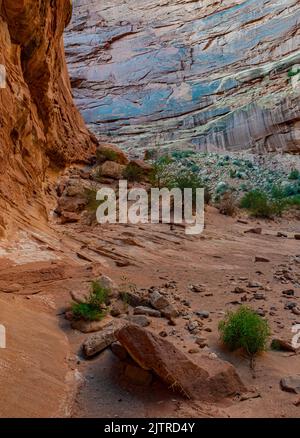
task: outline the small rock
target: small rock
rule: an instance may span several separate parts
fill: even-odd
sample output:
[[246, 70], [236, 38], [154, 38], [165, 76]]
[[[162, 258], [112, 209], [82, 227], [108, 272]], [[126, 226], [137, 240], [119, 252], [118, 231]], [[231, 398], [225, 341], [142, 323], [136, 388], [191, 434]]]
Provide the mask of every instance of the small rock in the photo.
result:
[[118, 294], [118, 288], [115, 282], [109, 277], [105, 275], [102, 275], [99, 279], [98, 281], [100, 286], [105, 289], [109, 291], [108, 292], [109, 297], [117, 296]]
[[288, 392], [292, 392], [298, 394], [300, 394], [300, 375], [297, 375], [293, 376], [289, 376], [281, 379], [280, 383], [281, 389]]
[[260, 288], [264, 286], [259, 282], [253, 281], [249, 281], [248, 283], [248, 287], [251, 288]]
[[254, 295], [254, 298], [257, 300], [265, 300], [266, 298], [265, 294], [260, 292], [256, 292]]
[[153, 291], [150, 295], [150, 302], [151, 304], [155, 309], [160, 311], [162, 315], [168, 319], [177, 317], [178, 316], [178, 312], [172, 304], [170, 304], [167, 298], [157, 291]]
[[168, 336], [167, 332], [163, 330], [163, 331], [160, 332], [159, 335], [160, 336], [164, 338]]
[[162, 315], [169, 320], [177, 317], [179, 313], [178, 313], [177, 309], [175, 309], [173, 305], [170, 304], [170, 305], [165, 308], [161, 310]]
[[80, 215], [74, 212], [63, 211], [61, 214], [60, 218], [61, 224], [75, 223], [80, 221]]
[[192, 348], [188, 350], [188, 353], [192, 354], [196, 354], [199, 353], [199, 349], [195, 348]]
[[278, 350], [284, 351], [295, 352], [298, 350], [292, 346], [290, 342], [278, 338], [274, 338], [271, 343], [271, 349], [280, 351]]
[[154, 317], [161, 317], [161, 312], [157, 310], [144, 306], [136, 306], [133, 311], [134, 315], [144, 315]]
[[300, 309], [297, 307], [293, 307], [292, 309], [292, 313], [298, 316], [299, 314], [300, 316]]
[[205, 319], [209, 318], [210, 314], [208, 311], [198, 311], [194, 313], [201, 318]]
[[233, 290], [233, 293], [241, 294], [247, 292], [245, 288], [238, 286]]
[[128, 354], [125, 348], [118, 342], [113, 342], [111, 345], [111, 349], [114, 354], [122, 361], [126, 360], [128, 358]]
[[259, 392], [250, 392], [246, 393], [242, 395], [241, 395], [239, 400], [242, 401], [246, 401], [252, 399], [258, 398], [262, 396], [261, 395]]
[[284, 309], [288, 310], [292, 310], [292, 309], [297, 307], [297, 303], [295, 302], [287, 302], [284, 307]]
[[171, 317], [168, 321], [168, 325], [172, 326], [176, 326], [177, 325], [175, 319], [174, 321]]
[[201, 349], [202, 349], [208, 346], [208, 342], [205, 338], [197, 337], [195, 341], [197, 345], [199, 345]]
[[148, 318], [144, 315], [133, 315], [128, 318], [131, 322], [140, 326], [141, 327], [146, 327], [150, 325], [150, 322]]
[[157, 291], [155, 291], [151, 293], [150, 298], [151, 305], [156, 309], [159, 310], [161, 310], [165, 308], [169, 305], [169, 301], [162, 295]]
[[114, 303], [111, 308], [110, 312], [111, 316], [116, 317], [120, 316], [122, 312], [122, 310], [119, 304], [120, 303]]
[[199, 329], [199, 325], [198, 321], [194, 320], [190, 320], [187, 325], [187, 329], [192, 333]]
[[285, 233], [281, 232], [277, 232], [277, 237], [283, 238], [287, 238], [289, 236]]
[[259, 262], [266, 263], [270, 262], [270, 259], [269, 259], [265, 257], [259, 256], [255, 256], [255, 262]]
[[249, 233], [258, 234], [258, 235], [262, 234], [262, 229], [261, 227], [257, 227], [255, 228], [251, 228], [245, 231], [245, 233]]
[[150, 299], [149, 299], [147, 294], [142, 291], [137, 291], [133, 292], [129, 291], [121, 291], [120, 294], [121, 299], [125, 302], [133, 307], [149, 307], [151, 306]]
[[294, 296], [294, 292], [295, 293], [293, 289], [289, 289], [282, 291], [282, 294], [288, 296]]
[[237, 223], [239, 223], [247, 225], [249, 222], [247, 220], [241, 219], [237, 219]]
[[196, 293], [206, 292], [205, 291], [206, 289], [204, 285], [202, 284], [193, 284], [195, 285], [191, 285], [191, 290]]
[[85, 356], [90, 357], [102, 351], [116, 341], [116, 332], [123, 326], [127, 324], [123, 321], [118, 324], [110, 324], [105, 327], [100, 331], [88, 337], [84, 342], [82, 346]]
[[85, 303], [86, 303], [89, 297], [89, 293], [87, 292], [85, 292], [71, 291], [70, 294], [73, 301], [80, 304]]

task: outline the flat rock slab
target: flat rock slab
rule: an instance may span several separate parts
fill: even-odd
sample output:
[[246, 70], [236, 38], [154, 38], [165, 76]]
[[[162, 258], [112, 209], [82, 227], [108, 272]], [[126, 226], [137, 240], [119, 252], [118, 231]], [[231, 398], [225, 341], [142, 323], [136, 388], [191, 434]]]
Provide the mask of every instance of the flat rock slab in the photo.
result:
[[161, 317], [161, 312], [155, 309], [150, 308], [145, 306], [138, 306], [134, 308], [134, 315], [144, 315], [154, 317]]
[[298, 394], [300, 394], [300, 373], [299, 375], [291, 376], [286, 377], [281, 379], [280, 383], [281, 389], [288, 392], [292, 392]]
[[116, 334], [117, 339], [125, 348], [138, 365], [145, 370], [152, 371], [167, 384], [170, 388], [179, 392], [189, 398], [210, 401], [214, 401], [245, 392], [245, 388], [240, 378], [232, 365], [218, 359], [202, 355], [197, 355], [197, 362], [192, 361], [182, 352], [176, 348], [173, 344], [149, 331], [135, 325], [127, 325], [120, 329]]
[[79, 331], [83, 333], [88, 333], [99, 332], [104, 329], [108, 326], [114, 323], [115, 319], [111, 317], [107, 316], [104, 319], [97, 321], [73, 320], [71, 322], [71, 327], [74, 329]]
[[123, 320], [119, 320], [115, 322], [110, 323], [106, 326], [102, 328], [102, 330], [95, 333], [87, 338], [84, 342], [82, 348], [84, 353], [86, 357], [91, 357], [99, 353], [108, 347], [117, 340], [116, 336], [116, 332], [123, 326], [127, 324], [127, 322]]

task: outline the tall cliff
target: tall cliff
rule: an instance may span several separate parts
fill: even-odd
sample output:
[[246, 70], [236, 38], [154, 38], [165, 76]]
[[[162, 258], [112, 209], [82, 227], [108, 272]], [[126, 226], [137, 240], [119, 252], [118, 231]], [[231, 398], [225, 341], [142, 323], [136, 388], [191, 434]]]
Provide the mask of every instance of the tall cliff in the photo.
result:
[[240, 150], [252, 148], [257, 151], [281, 151], [300, 152], [300, 90], [287, 74], [291, 71], [296, 72], [300, 61], [300, 0], [225, 0], [221, 1], [205, 0], [201, 1], [189, 0], [75, 0], [73, 20], [66, 33], [66, 50], [76, 101], [86, 121], [95, 132], [104, 138], [109, 131], [114, 141], [129, 149], [160, 146], [173, 147], [192, 147], [202, 150]]
[[70, 162], [87, 160], [95, 147], [94, 142], [72, 100], [71, 89], [64, 56], [63, 32], [71, 17], [72, 7], [72, 0], [0, 0], [0, 63], [6, 71], [6, 82], [0, 92], [0, 235], [7, 231], [18, 214], [20, 218], [31, 215], [35, 210], [41, 218], [46, 215], [43, 200], [45, 176], [47, 169], [63, 167]]

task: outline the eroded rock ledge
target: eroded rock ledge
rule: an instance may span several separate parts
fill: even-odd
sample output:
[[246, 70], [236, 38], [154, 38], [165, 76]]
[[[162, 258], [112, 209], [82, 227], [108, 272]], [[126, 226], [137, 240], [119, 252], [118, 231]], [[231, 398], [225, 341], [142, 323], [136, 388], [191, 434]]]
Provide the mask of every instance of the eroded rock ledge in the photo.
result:
[[72, 100], [71, 90], [65, 61], [63, 43], [63, 32], [71, 17], [72, 5], [71, 0], [0, 0], [0, 64], [5, 66], [7, 79], [5, 88], [0, 90], [0, 136], [1, 140], [0, 159], [0, 235], [9, 228], [15, 215], [32, 214], [33, 210], [38, 210], [37, 215], [40, 219], [46, 216], [43, 201], [43, 186], [46, 170], [50, 167], [63, 167], [70, 162], [79, 161], [86, 161], [94, 149], [94, 142]]
[[225, 0], [221, 2], [181, 0], [164, 1], [150, 0], [137, 1], [75, 0], [74, 5], [74, 16], [66, 35], [66, 51], [76, 100], [86, 121], [94, 131], [106, 140], [107, 131], [111, 133], [113, 140], [130, 149], [156, 147], [191, 147], [202, 150], [235, 150], [252, 149], [260, 151], [279, 151], [300, 152], [300, 89], [294, 89], [287, 73], [300, 62], [300, 32], [298, 24], [300, 16], [300, 6], [297, 0], [276, 1], [266, 0]]

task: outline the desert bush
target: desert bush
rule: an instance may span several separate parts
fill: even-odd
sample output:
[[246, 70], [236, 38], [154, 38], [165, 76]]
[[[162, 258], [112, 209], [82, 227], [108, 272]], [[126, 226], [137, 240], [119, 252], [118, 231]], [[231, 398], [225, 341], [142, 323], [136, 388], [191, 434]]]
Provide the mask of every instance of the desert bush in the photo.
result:
[[97, 149], [96, 154], [96, 159], [97, 163], [101, 165], [102, 164], [106, 161], [117, 161], [118, 159], [118, 154], [114, 150], [108, 149]]
[[270, 330], [268, 322], [251, 309], [245, 306], [241, 306], [236, 312], [229, 312], [225, 318], [219, 324], [219, 330], [222, 342], [232, 351], [242, 348], [250, 357], [252, 357], [266, 349], [268, 339], [270, 335]]
[[293, 169], [290, 173], [288, 177], [289, 180], [299, 180], [300, 178], [300, 173], [298, 169]]
[[221, 199], [218, 206], [219, 212], [224, 215], [233, 217], [236, 215], [237, 211], [237, 203], [236, 196], [231, 192], [226, 192], [221, 198]]
[[140, 182], [143, 178], [143, 173], [142, 169], [133, 163], [129, 163], [126, 167], [123, 172], [123, 178], [130, 182]]
[[83, 319], [87, 321], [94, 321], [101, 320], [104, 316], [106, 312], [102, 309], [108, 300], [108, 295], [109, 291], [101, 286], [98, 281], [93, 281], [90, 294], [86, 302], [82, 303], [72, 303], [72, 310], [73, 314], [76, 319]]
[[300, 68], [296, 69], [292, 69], [288, 71], [288, 77], [290, 77], [290, 78], [294, 76], [295, 76], [300, 73]]
[[267, 193], [258, 190], [254, 190], [245, 194], [240, 203], [240, 207], [249, 210], [253, 216], [257, 217], [266, 218], [270, 218], [274, 216], [281, 216], [283, 212], [287, 207], [287, 202], [285, 198], [279, 197], [270, 197]]

